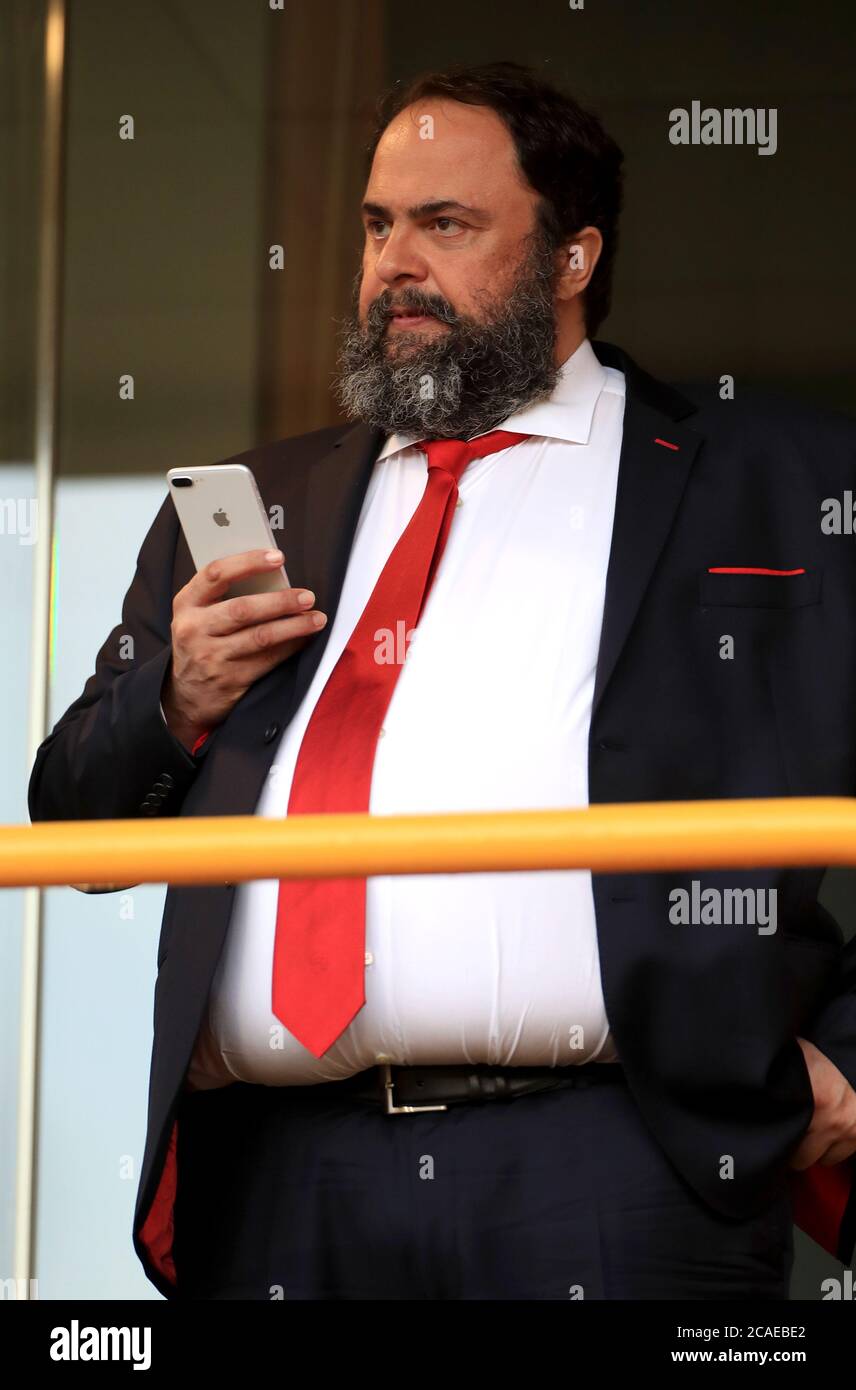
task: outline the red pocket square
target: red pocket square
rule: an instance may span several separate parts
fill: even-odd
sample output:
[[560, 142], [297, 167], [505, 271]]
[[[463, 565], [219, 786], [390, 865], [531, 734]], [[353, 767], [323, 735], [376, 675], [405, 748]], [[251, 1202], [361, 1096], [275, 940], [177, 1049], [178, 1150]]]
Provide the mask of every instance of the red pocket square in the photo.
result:
[[749, 574], [784, 577], [806, 573], [805, 567], [786, 570], [761, 567], [741, 566], [735, 567], [723, 566], [721, 567], [709, 567], [708, 573], [715, 574]]

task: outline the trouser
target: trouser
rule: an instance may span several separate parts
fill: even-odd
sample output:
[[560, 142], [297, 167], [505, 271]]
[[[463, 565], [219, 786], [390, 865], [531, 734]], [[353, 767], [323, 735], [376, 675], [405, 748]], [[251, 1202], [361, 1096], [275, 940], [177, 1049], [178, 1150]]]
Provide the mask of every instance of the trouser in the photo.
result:
[[279, 1299], [786, 1300], [793, 1257], [792, 1210], [786, 1190], [763, 1214], [742, 1221], [724, 1217], [707, 1207], [674, 1168], [648, 1130], [627, 1084], [587, 1085], [583, 1079], [578, 1087], [488, 1103], [455, 1105], [444, 1112], [392, 1115], [343, 1094], [337, 1083], [277, 1088], [244, 1084], [183, 1094], [179, 1108], [174, 1248], [178, 1296], [194, 1299]]

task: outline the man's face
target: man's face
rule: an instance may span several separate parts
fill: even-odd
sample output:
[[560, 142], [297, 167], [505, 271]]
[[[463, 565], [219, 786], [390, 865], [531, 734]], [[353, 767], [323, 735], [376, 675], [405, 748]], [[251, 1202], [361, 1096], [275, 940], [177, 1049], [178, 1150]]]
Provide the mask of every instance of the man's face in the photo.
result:
[[491, 428], [521, 406], [549, 394], [555, 383], [555, 319], [551, 285], [554, 259], [536, 222], [537, 197], [518, 168], [512, 138], [493, 110], [434, 99], [406, 109], [386, 129], [377, 148], [363, 203], [365, 241], [355, 317], [349, 325], [340, 357], [339, 393], [349, 413], [387, 430], [423, 432], [430, 437], [468, 437]]

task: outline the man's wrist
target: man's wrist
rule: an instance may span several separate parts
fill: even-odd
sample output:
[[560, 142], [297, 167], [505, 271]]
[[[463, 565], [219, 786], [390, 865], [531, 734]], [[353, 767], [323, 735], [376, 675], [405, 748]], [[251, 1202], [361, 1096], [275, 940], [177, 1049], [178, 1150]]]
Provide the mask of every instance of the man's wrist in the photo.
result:
[[183, 719], [169, 707], [165, 707], [163, 699], [160, 700], [160, 709], [165, 725], [173, 735], [190, 753], [194, 754], [206, 739], [210, 731], [200, 725]]

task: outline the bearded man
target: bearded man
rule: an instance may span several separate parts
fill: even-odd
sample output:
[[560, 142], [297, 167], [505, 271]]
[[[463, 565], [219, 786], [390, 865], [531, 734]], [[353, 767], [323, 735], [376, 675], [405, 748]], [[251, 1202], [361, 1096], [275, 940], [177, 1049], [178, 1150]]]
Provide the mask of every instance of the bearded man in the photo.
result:
[[[651, 378], [626, 352], [594, 337], [609, 308], [622, 190], [622, 153], [595, 116], [514, 63], [424, 76], [382, 105], [362, 208], [365, 242], [354, 313], [343, 334], [337, 389], [351, 423], [244, 453], [267, 507], [283, 506], [287, 571], [312, 589], [223, 598], [233, 581], [282, 565], [280, 552], [235, 555], [195, 573], [168, 498], [146, 538], [120, 624], [98, 653], [95, 675], [40, 749], [29, 792], [32, 818], [166, 815], [444, 812], [560, 808], [607, 802], [854, 792], [853, 547], [826, 543], [817, 520], [821, 495], [846, 488], [854, 428], [846, 422], [741, 409], [701, 390], [685, 395]], [[794, 1218], [810, 1226], [811, 1197], [827, 1197], [819, 1240], [848, 1259], [856, 1237], [849, 1175], [856, 1142], [856, 958], [816, 899], [822, 871], [601, 875], [578, 871], [409, 875], [169, 888], [161, 936], [147, 1142], [133, 1231], [150, 1279], [170, 1299], [787, 1299]], [[717, 892], [776, 894], [778, 931], [675, 921], [669, 906], [695, 877]], [[120, 659], [119, 638], [134, 634], [135, 662]]]

